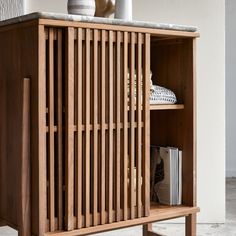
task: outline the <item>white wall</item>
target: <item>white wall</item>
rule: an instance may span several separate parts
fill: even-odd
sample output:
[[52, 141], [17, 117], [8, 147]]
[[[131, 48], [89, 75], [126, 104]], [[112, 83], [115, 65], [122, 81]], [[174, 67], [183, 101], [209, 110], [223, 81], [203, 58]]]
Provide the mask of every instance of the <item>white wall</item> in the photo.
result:
[[[202, 37], [198, 40], [197, 53], [197, 106], [198, 110], [197, 117], [198, 146], [197, 151], [198, 155], [198, 204], [201, 208], [201, 213], [199, 214], [198, 221], [204, 223], [220, 223], [225, 221], [225, 50], [224, 46], [225, 42], [225, 0], [151, 0], [147, 1], [141, 0], [134, 0], [134, 18], [140, 20], [148, 20], [158, 22], [174, 23], [192, 25], [198, 26]], [[66, 12], [66, 0], [40, 0], [27, 0], [27, 12], [36, 11], [43, 11]]]
[[225, 40], [225, 0], [151, 0], [147, 1], [141, 0], [134, 0], [134, 19], [193, 25], [198, 26], [201, 36], [197, 43], [197, 107], [198, 111], [197, 116], [197, 130], [198, 136], [197, 140], [198, 146], [197, 150], [198, 166], [198, 205], [202, 208], [198, 218], [199, 222], [225, 222], [225, 118], [225, 50], [224, 46]]
[[24, 0], [25, 2], [25, 12], [27, 13], [40, 11], [55, 12], [63, 13], [67, 13], [67, 0]]
[[226, 0], [226, 151], [226, 175], [229, 177], [236, 177], [236, 153], [235, 149], [236, 139], [236, 105], [235, 107], [236, 101], [236, 69], [235, 65], [236, 61], [236, 48], [235, 44], [236, 40], [236, 0]]

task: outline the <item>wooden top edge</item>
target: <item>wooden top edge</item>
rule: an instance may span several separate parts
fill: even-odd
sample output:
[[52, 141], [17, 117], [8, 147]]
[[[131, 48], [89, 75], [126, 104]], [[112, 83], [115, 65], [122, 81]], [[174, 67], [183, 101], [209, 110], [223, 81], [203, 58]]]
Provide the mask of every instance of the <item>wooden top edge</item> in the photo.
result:
[[183, 37], [196, 38], [200, 36], [199, 32], [198, 31], [194, 32], [190, 32], [177, 30], [161, 29], [150, 28], [146, 28], [134, 26], [119, 25], [105, 24], [96, 23], [82, 22], [77, 22], [60, 20], [46, 19], [39, 19], [39, 24], [41, 25], [57, 27], [76, 27], [87, 28], [96, 29], [107, 30], [124, 31], [131, 32], [144, 33], [148, 33], [152, 35], [153, 36], [160, 36], [167, 37], [165, 36], [176, 37]]
[[158, 23], [141, 21], [127, 21], [118, 19], [114, 19], [97, 17], [91, 17], [75, 15], [63, 14], [57, 13], [37, 12], [26, 15], [21, 16], [3, 21], [0, 22], [0, 30], [8, 28], [14, 26], [18, 27], [26, 24], [30, 22], [37, 22], [42, 25], [48, 26], [59, 27], [79, 27], [100, 29], [122, 31], [135, 32], [148, 33], [152, 35], [162, 36], [168, 36], [191, 37], [199, 37], [199, 33], [196, 27], [192, 26], [189, 26], [173, 24]]

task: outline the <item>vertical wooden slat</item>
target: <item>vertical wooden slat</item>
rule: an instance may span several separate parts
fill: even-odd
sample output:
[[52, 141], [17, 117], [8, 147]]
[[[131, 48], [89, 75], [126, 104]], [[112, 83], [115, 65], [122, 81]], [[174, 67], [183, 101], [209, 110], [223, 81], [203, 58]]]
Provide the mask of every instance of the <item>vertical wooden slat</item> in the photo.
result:
[[118, 31], [117, 34], [117, 39], [116, 52], [117, 50], [116, 63], [117, 68], [116, 75], [116, 80], [117, 86], [116, 84], [117, 93], [116, 112], [117, 110], [116, 121], [117, 126], [116, 135], [116, 221], [120, 221], [120, 191], [121, 193], [120, 184], [120, 157], [121, 153], [120, 149], [121, 143], [121, 137], [120, 131], [121, 127], [120, 125], [121, 119], [120, 121], [121, 110], [120, 112], [121, 106], [120, 102], [121, 90], [121, 84], [120, 78], [121, 80], [120, 63], [121, 57], [120, 53], [121, 36], [121, 32]]
[[127, 88], [127, 82], [128, 62], [128, 33], [126, 32], [124, 32], [124, 59], [123, 57], [124, 63], [124, 72], [123, 70], [124, 76], [123, 74], [124, 78], [124, 128], [123, 132], [124, 136], [124, 158], [123, 162], [124, 168], [124, 200], [123, 198], [124, 204], [124, 220], [127, 220], [128, 216], [127, 211], [128, 211], [127, 207], [128, 203], [127, 201], [128, 197], [127, 184], [128, 186], [128, 180], [127, 176], [128, 166], [127, 162], [128, 158], [128, 144], [127, 146], [128, 138], [128, 121], [127, 117], [128, 113], [128, 102], [127, 95], [128, 97]]
[[[196, 53], [197, 47], [197, 40], [195, 37], [192, 42], [192, 55], [190, 54], [192, 58], [192, 68], [193, 82], [192, 86], [193, 90], [192, 92], [193, 102], [192, 106], [193, 106], [193, 131], [193, 142], [192, 144], [193, 148], [192, 153], [193, 151], [193, 160], [192, 165], [193, 179], [192, 188], [193, 186], [192, 200], [192, 204], [193, 206], [197, 206], [197, 170], [197, 157], [196, 159], [197, 153], [197, 147], [196, 142], [197, 142], [196, 138], [197, 130], [197, 101], [196, 97], [197, 91], [196, 92], [197, 84], [196, 65], [197, 61], [197, 57]], [[196, 224], [196, 220], [195, 218], [195, 222]], [[194, 215], [191, 216], [194, 217]], [[190, 95], [191, 97], [191, 92]], [[196, 219], [196, 214], [195, 217]]]
[[36, 219], [38, 222], [38, 235], [41, 236], [45, 234], [46, 228], [47, 207], [46, 192], [46, 134], [46, 72], [46, 45], [45, 28], [41, 24], [38, 28], [38, 66], [39, 64], [38, 71], [38, 111], [38, 151], [38, 197], [38, 219]]
[[144, 149], [143, 156], [143, 184], [144, 186], [143, 191], [144, 215], [148, 217], [150, 210], [150, 96], [150, 43], [150, 36], [149, 34], [145, 34], [144, 47], [144, 69], [143, 94], [144, 94], [143, 98], [144, 120], [143, 144], [143, 151]]
[[18, 231], [19, 235], [31, 236], [31, 184], [30, 175], [31, 171], [30, 154], [30, 79], [24, 77], [23, 84], [22, 110], [22, 145], [21, 156], [19, 164], [20, 171], [21, 175], [19, 189], [19, 196], [18, 227]]
[[131, 52], [130, 59], [130, 82], [129, 80], [130, 86], [130, 113], [130, 139], [131, 137], [130, 144], [130, 167], [129, 165], [130, 173], [130, 203], [131, 219], [134, 219], [134, 208], [135, 204], [134, 200], [135, 195], [134, 194], [134, 161], [135, 149], [134, 151], [135, 145], [135, 110], [134, 112], [135, 106], [135, 83], [134, 79], [135, 75], [134, 76], [135, 70], [135, 33], [131, 33], [131, 49], [130, 54]]
[[86, 108], [85, 114], [86, 112], [85, 125], [85, 159], [86, 157], [85, 164], [85, 176], [86, 180], [85, 187], [85, 193], [86, 197], [85, 202], [85, 226], [88, 227], [90, 226], [90, 29], [86, 29], [86, 89]]
[[105, 195], [105, 94], [106, 90], [105, 83], [105, 78], [106, 68], [105, 70], [106, 56], [105, 51], [106, 47], [105, 42], [106, 38], [106, 31], [102, 29], [101, 48], [101, 57], [102, 55], [101, 62], [101, 194], [100, 198], [101, 200], [101, 224], [105, 224], [105, 200], [106, 202]]
[[66, 75], [66, 230], [73, 230], [74, 226], [74, 216], [73, 212], [74, 208], [74, 132], [73, 128], [74, 124], [74, 28], [68, 27], [66, 31], [67, 35], [66, 50], [66, 70], [67, 68]]
[[97, 128], [98, 122], [98, 30], [94, 30], [93, 53], [93, 62], [94, 66], [93, 71], [93, 85], [94, 89], [93, 93], [94, 97], [94, 110], [93, 119], [94, 124], [93, 131], [94, 132], [93, 137], [93, 141], [94, 147], [93, 152], [94, 150], [93, 159], [94, 157], [93, 164], [93, 192], [93, 225], [95, 226], [97, 225], [98, 197], [97, 198], [98, 190], [98, 126]]
[[142, 188], [141, 184], [142, 184], [141, 180], [142, 160], [141, 161], [142, 155], [142, 109], [141, 105], [142, 97], [142, 35], [140, 32], [138, 35], [138, 46], [137, 55], [138, 59], [137, 64], [138, 62], [137, 69], [137, 81], [136, 85], [137, 91], [136, 103], [137, 111], [137, 144], [136, 151], [137, 157], [136, 176], [137, 174], [136, 189], [137, 209], [138, 217], [141, 217], [141, 209], [142, 211], [141, 204], [141, 194]]
[[55, 162], [54, 157], [55, 157], [54, 150], [54, 29], [50, 27], [49, 32], [49, 57], [48, 88], [48, 120], [49, 140], [49, 153], [48, 151], [49, 157], [49, 221], [50, 231], [54, 231], [55, 227], [55, 190], [54, 169]]
[[57, 75], [58, 79], [57, 84], [57, 97], [58, 95], [57, 102], [57, 116], [58, 128], [57, 132], [58, 154], [58, 177], [57, 175], [58, 181], [58, 194], [57, 192], [58, 198], [58, 229], [62, 231], [63, 223], [63, 198], [62, 200], [63, 192], [63, 163], [63, 159], [62, 161], [63, 155], [63, 146], [62, 131], [63, 133], [62, 126], [62, 114], [63, 110], [62, 105], [62, 30], [58, 28], [57, 35], [57, 56], [58, 54], [57, 63]]
[[108, 217], [108, 221], [110, 224], [113, 220], [113, 173], [113, 59], [113, 31], [109, 31], [109, 198], [108, 200], [109, 204]]
[[83, 69], [82, 62], [82, 29], [78, 27], [78, 38], [77, 36], [78, 44], [78, 72], [77, 87], [78, 85], [77, 92], [78, 98], [77, 105], [78, 103], [77, 113], [78, 111], [77, 118], [77, 150], [77, 159], [78, 157], [77, 164], [77, 185], [78, 183], [77, 190], [77, 219], [77, 225], [78, 229], [82, 227], [82, 192], [83, 194], [82, 187], [82, 163], [83, 165], [82, 158], [82, 113], [83, 111], [82, 106], [83, 102], [82, 88], [83, 90], [82, 83], [82, 67]]

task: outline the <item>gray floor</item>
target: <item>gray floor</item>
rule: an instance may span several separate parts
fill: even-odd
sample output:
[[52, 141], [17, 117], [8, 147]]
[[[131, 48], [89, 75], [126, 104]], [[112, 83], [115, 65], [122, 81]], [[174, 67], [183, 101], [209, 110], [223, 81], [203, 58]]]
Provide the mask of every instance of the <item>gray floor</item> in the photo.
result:
[[[226, 224], [199, 224], [197, 227], [197, 236], [236, 236], [236, 178], [232, 179], [227, 179], [226, 190], [226, 200], [227, 198], [226, 207]], [[184, 225], [180, 224], [154, 224], [154, 230], [161, 234], [166, 235], [184, 236]], [[142, 234], [141, 227], [134, 227], [128, 229], [110, 232], [102, 234], [98, 234], [95, 236], [120, 236], [118, 235], [127, 236], [141, 236]], [[8, 227], [0, 227], [0, 236], [17, 236], [17, 232]]]

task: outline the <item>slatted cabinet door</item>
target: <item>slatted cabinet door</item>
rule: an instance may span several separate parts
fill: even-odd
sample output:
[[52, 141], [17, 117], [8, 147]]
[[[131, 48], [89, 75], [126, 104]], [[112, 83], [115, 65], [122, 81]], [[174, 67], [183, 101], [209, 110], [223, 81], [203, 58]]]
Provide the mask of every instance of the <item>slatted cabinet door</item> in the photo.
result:
[[150, 34], [119, 31], [69, 27], [65, 29], [45, 27], [46, 67], [46, 125], [47, 173], [45, 177], [47, 181], [47, 232], [79, 229], [148, 216], [150, 207], [149, 200], [149, 123], [150, 51]]

